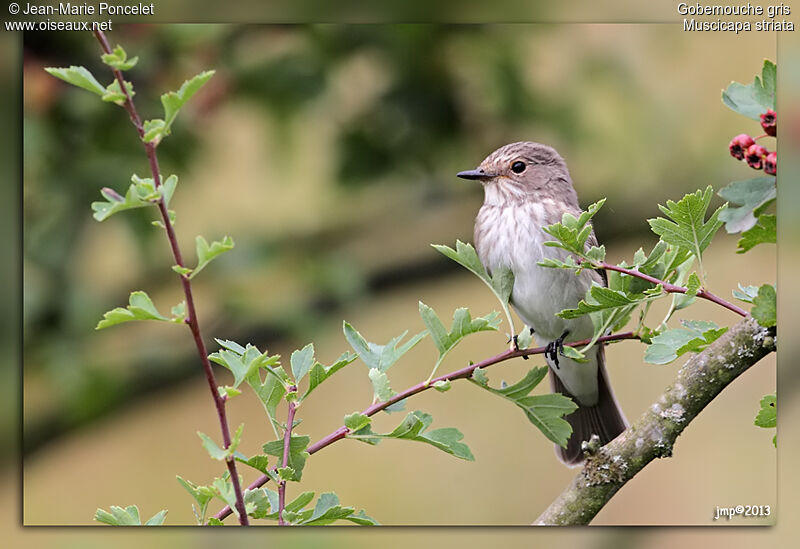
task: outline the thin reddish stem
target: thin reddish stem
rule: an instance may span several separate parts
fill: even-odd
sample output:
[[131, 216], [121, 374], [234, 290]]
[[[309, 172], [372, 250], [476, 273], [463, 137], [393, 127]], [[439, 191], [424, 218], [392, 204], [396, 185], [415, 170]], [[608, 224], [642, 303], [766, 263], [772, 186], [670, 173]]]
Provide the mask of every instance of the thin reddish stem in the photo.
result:
[[[363, 410], [362, 414], [372, 416], [394, 404], [433, 387], [433, 384], [439, 381], [451, 381], [470, 378], [476, 369], [489, 367], [506, 361], [513, 358], [542, 354], [546, 351], [546, 346], [527, 349], [515, 350], [508, 350], [493, 357], [432, 379], [430, 382], [422, 382], [394, 396], [389, 400], [376, 403]], [[307, 447], [307, 452], [311, 455], [341, 439], [345, 438], [349, 431], [348, 427], [342, 426], [328, 435]], [[640, 339], [634, 332], [624, 332], [598, 338], [597, 343], [611, 342], [625, 340]], [[269, 480], [269, 476], [263, 475], [249, 485], [248, 490], [254, 490], [264, 485]], [[229, 506], [225, 506], [214, 516], [221, 521], [232, 513]], [[591, 338], [571, 343], [564, 343], [565, 346], [578, 347], [590, 344]], [[286, 443], [284, 443], [284, 460], [286, 460]]]
[[[646, 274], [634, 269], [630, 269], [607, 263], [602, 262], [598, 264], [600, 268], [615, 271], [639, 278], [655, 284], [660, 284], [667, 293], [687, 293], [687, 288], [669, 283]], [[701, 298], [711, 301], [745, 318], [748, 313], [739, 307], [725, 300], [706, 290], [701, 288], [696, 295]]]
[[[291, 434], [294, 422], [296, 408], [296, 404], [293, 400], [288, 403], [288, 411], [286, 429], [284, 435], [284, 440], [282, 462], [282, 467], [288, 467], [291, 442]], [[285, 506], [286, 481], [282, 480], [279, 485], [279, 498], [278, 521], [279, 525], [284, 526], [289, 524], [283, 518], [283, 514]], [[296, 386], [291, 386], [289, 391], [296, 391]]]
[[[186, 323], [189, 327], [193, 337], [215, 405], [221, 430], [224, 448], [228, 448], [231, 443], [230, 431], [226, 415], [225, 400], [218, 392], [216, 379], [208, 357], [208, 353], [202, 337], [192, 291], [191, 282], [187, 276], [180, 275], [187, 308]], [[157, 203], [175, 262], [178, 266], [184, 267], [183, 259], [165, 201], [163, 197]], [[248, 525], [249, 521], [245, 510], [244, 499], [234, 457], [229, 457], [226, 462], [236, 497], [236, 507], [241, 525]], [[128, 113], [140, 137], [144, 137], [143, 124], [125, 84], [122, 72], [112, 67], [111, 69], [125, 96], [124, 107]], [[162, 182], [155, 144], [151, 142], [143, 142], [155, 186], [160, 187]], [[96, 30], [92, 31], [106, 54], [113, 52], [103, 32]]]

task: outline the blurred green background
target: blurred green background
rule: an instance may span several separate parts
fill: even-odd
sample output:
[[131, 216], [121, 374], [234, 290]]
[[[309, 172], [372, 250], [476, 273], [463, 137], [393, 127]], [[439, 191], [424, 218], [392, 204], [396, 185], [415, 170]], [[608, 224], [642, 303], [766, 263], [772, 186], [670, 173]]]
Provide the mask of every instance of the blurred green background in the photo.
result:
[[[437, 254], [427, 244], [469, 240], [482, 189], [453, 177], [502, 144], [523, 139], [551, 143], [566, 158], [583, 205], [609, 197], [596, 220], [596, 232], [614, 260], [629, 259], [636, 248], [653, 244], [645, 219], [658, 214], [656, 203], [711, 184], [716, 188], [753, 174], [728, 156], [727, 143], [734, 134], [758, 132], [758, 125], [729, 111], [720, 101], [720, 90], [732, 80], [750, 82], [765, 57], [776, 59], [772, 35], [685, 34], [678, 25], [517, 25], [123, 26], [108, 37], [141, 60], [130, 74], [144, 118], [159, 116], [158, 95], [205, 68], [218, 73], [180, 115], [173, 134], [158, 148], [162, 169], [181, 178], [174, 202], [183, 252], [192, 258], [194, 235], [235, 237], [237, 246], [196, 279], [196, 298], [205, 335], [252, 343], [283, 355], [313, 339], [320, 360], [331, 361], [346, 348], [340, 325], [344, 317], [372, 341], [383, 342], [404, 330], [421, 331], [416, 302], [423, 299], [445, 318], [459, 305], [482, 315], [496, 307], [479, 283]], [[128, 325], [97, 333], [92, 329], [104, 311], [125, 303], [130, 290], [145, 289], [163, 309], [182, 299], [163, 234], [149, 225], [153, 211], [137, 209], [98, 225], [88, 208], [103, 186], [125, 189], [131, 173], [146, 174], [146, 159], [124, 111], [46, 75], [43, 66], [86, 65], [102, 81], [109, 80], [90, 35], [79, 33], [29, 33], [24, 40], [24, 467], [23, 520], [25, 524], [90, 524], [95, 508], [136, 503], [147, 517], [167, 506], [167, 524], [191, 524], [190, 500], [173, 478], [177, 474], [203, 484], [222, 472], [201, 448], [195, 430], [217, 435], [216, 419], [187, 330], [155, 323]], [[469, 464], [422, 446], [389, 440], [375, 448], [345, 440], [314, 456], [304, 473], [304, 489], [337, 492], [345, 505], [361, 507], [384, 524], [529, 524], [575, 474], [555, 461], [551, 446], [516, 409], [464, 383], [449, 392], [419, 395], [407, 407], [432, 412], [437, 426], [460, 427], [477, 460]], [[679, 439], [674, 458], [650, 465], [599, 514], [596, 524], [710, 524], [717, 504], [775, 505], [776, 471], [772, 434], [751, 425], [761, 396], [775, 389], [775, 359], [770, 356], [721, 395]], [[339, 426], [343, 415], [367, 406], [371, 393], [364, 366], [357, 362], [330, 379], [301, 410], [301, 432], [316, 440]], [[617, 396], [630, 419], [636, 419], [673, 378], [677, 367], [644, 365], [641, 345], [626, 343], [609, 348], [608, 361]], [[741, 257], [734, 253], [736, 238], [721, 233], [708, 252], [709, 285], [714, 292], [727, 296], [736, 283], [757, 284], [775, 280], [775, 249], [764, 245]], [[246, 423], [243, 452], [250, 455], [273, 436], [258, 402], [248, 394], [230, 402], [231, 425]], [[402, 389], [425, 378], [435, 353], [427, 340], [392, 369], [393, 388]], [[466, 340], [443, 367], [451, 370], [504, 349], [503, 335], [483, 334]], [[685, 318], [735, 322], [727, 312], [700, 304], [685, 311]], [[490, 370], [492, 380], [516, 380], [533, 361]], [[53, 505], [53, 494], [69, 494], [69, 505]], [[379, 427], [390, 427], [399, 416], [378, 418]]]

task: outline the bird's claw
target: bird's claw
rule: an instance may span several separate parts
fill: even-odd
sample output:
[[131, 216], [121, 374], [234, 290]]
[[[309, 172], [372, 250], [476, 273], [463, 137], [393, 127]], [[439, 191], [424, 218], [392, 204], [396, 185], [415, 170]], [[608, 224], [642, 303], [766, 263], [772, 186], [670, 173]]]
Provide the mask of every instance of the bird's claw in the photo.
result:
[[554, 364], [556, 369], [559, 369], [559, 355], [563, 356], [563, 347], [564, 349], [563, 341], [569, 333], [568, 329], [557, 339], [548, 343], [545, 350], [545, 357], [550, 359]]

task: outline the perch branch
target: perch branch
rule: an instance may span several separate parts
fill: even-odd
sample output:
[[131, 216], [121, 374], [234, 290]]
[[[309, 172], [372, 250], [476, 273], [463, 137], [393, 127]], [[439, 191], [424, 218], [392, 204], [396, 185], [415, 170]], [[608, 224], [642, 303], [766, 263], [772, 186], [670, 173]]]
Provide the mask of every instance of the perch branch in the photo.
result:
[[692, 355], [679, 371], [676, 380], [654, 404], [634, 423], [614, 440], [587, 457], [584, 467], [565, 490], [539, 517], [534, 524], [541, 525], [587, 525], [621, 487], [654, 459], [671, 456], [676, 439], [693, 419], [726, 387], [741, 374], [775, 349], [775, 332], [762, 327], [751, 317], [747, 317], [731, 328], [721, 337], [701, 353]]
[[[470, 378], [476, 369], [488, 367], [515, 358], [545, 353], [546, 346], [526, 349], [514, 350], [508, 350], [495, 356], [452, 372], [434, 378], [428, 382], [422, 382], [394, 396], [389, 400], [375, 403], [361, 413], [367, 416], [372, 416], [394, 404], [416, 394], [432, 388], [437, 381], [451, 381]], [[341, 439], [345, 438], [349, 431], [345, 426], [341, 427], [306, 448], [309, 454], [313, 454]], [[599, 343], [633, 339], [639, 339], [633, 332], [625, 332], [601, 337], [596, 341]], [[256, 489], [263, 485], [269, 480], [269, 476], [263, 475], [248, 486], [248, 490]], [[221, 520], [231, 514], [230, 506], [225, 506], [214, 517]], [[578, 347], [586, 345], [591, 342], [590, 338], [576, 342], [564, 343], [565, 346]]]

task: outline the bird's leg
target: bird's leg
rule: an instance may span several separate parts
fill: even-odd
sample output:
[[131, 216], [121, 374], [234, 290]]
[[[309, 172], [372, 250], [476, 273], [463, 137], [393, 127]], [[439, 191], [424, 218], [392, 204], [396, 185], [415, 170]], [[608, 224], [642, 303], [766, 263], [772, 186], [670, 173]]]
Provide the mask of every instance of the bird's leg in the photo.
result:
[[563, 342], [566, 337], [569, 333], [569, 330], [565, 330], [563, 334], [557, 339], [548, 343], [546, 347], [545, 356], [551, 360], [554, 364], [557, 370], [559, 368], [559, 361], [558, 356], [561, 355], [563, 356]]

